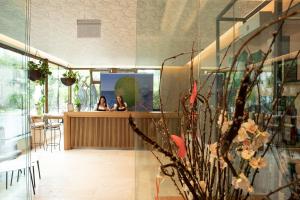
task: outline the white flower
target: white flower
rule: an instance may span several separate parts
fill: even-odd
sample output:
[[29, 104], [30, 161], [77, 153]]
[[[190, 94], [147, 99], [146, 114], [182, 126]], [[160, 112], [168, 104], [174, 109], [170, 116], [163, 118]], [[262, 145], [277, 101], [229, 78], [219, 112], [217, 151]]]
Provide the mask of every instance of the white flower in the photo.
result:
[[234, 158], [230, 153], [229, 151], [227, 154], [227, 157], [231, 162]]
[[190, 192], [188, 195], [188, 200], [194, 200], [193, 194]]
[[223, 170], [228, 166], [226, 162], [225, 162], [223, 158], [220, 158], [219, 163], [220, 161], [220, 168]]
[[245, 128], [243, 127], [241, 127], [238, 132], [238, 134], [235, 138], [234, 141], [241, 142], [246, 141], [244, 140], [249, 139], [249, 137]]
[[258, 129], [258, 127], [252, 119], [248, 119], [248, 122], [243, 123], [242, 126], [243, 128], [244, 126], [245, 130], [253, 134], [256, 134], [256, 132]]
[[214, 143], [209, 145], [209, 148], [211, 156], [216, 157], [217, 157], [217, 144], [218, 146], [217, 142]]
[[247, 192], [253, 192], [253, 188], [250, 184], [249, 180], [248, 179], [244, 174], [245, 173], [242, 173], [238, 176], [240, 177], [233, 177], [232, 181], [232, 185], [233, 185], [235, 189], [241, 189]]
[[269, 141], [269, 137], [270, 135], [269, 133], [265, 131], [266, 132], [259, 132], [255, 137], [252, 143], [252, 145], [256, 150], [265, 144]]
[[[223, 120], [224, 122], [227, 121], [227, 117], [226, 116], [227, 114], [225, 110], [225, 114], [223, 110], [221, 110], [221, 112], [219, 116], [217, 124], [220, 126], [221, 126]], [[224, 114], [224, 121], [223, 118], [223, 112]]]
[[251, 149], [245, 148], [247, 149], [243, 149], [241, 153], [241, 157], [246, 160], [249, 160], [255, 153], [255, 151]]
[[232, 126], [232, 121], [224, 121], [224, 122], [221, 128], [221, 132], [222, 134], [226, 133], [230, 126], [231, 124]]
[[156, 176], [157, 182], [158, 180], [160, 184], [161, 183], [164, 181], [165, 177], [165, 176], [162, 171], [160, 166], [159, 168], [158, 166], [158, 171]]
[[265, 131], [263, 132], [259, 132], [257, 136], [255, 137], [257, 138], [263, 142], [265, 145], [269, 140], [269, 136], [271, 135], [267, 132]]
[[251, 167], [255, 169], [260, 168], [258, 169], [263, 168], [267, 166], [267, 162], [264, 158], [260, 157], [256, 158], [252, 158], [249, 163]]
[[188, 192], [189, 190], [188, 186], [185, 184], [183, 184], [183, 191]]
[[200, 181], [200, 183], [199, 183], [202, 191], [205, 192], [206, 188], [206, 183], [204, 181]]

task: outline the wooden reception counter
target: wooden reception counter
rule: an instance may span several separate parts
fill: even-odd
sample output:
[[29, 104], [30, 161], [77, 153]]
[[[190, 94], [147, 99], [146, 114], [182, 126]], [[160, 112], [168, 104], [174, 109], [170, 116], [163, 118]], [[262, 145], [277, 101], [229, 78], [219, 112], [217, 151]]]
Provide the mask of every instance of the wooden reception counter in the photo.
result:
[[[140, 130], [141, 130], [150, 137], [154, 139], [159, 139], [156, 133], [156, 129], [154, 123], [161, 119], [161, 112], [64, 112], [64, 149], [67, 150], [74, 148], [82, 148], [86, 147], [91, 148], [100, 148], [123, 149], [132, 149], [136, 147], [141, 148], [142, 146], [142, 141], [134, 139], [137, 137], [128, 124], [128, 116], [131, 114]], [[179, 118], [177, 113], [165, 113], [169, 130], [176, 131], [179, 123]]]

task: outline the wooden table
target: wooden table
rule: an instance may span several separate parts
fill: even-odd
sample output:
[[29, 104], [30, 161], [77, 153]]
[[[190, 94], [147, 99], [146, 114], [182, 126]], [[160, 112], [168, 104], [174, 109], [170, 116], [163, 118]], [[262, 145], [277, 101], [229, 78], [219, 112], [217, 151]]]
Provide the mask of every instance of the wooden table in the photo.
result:
[[42, 120], [45, 118], [50, 119], [63, 119], [64, 114], [63, 116], [63, 114], [58, 114], [46, 113], [42, 115], [31, 115], [31, 118], [33, 121], [37, 119]]
[[[90, 147], [95, 148], [127, 149], [140, 148], [144, 148], [143, 142], [138, 139], [136, 135], [131, 129], [128, 122], [129, 115], [131, 114], [139, 129], [155, 140], [160, 140], [159, 136], [156, 129], [155, 123], [161, 119], [161, 112], [108, 112], [64, 112], [64, 149], [67, 150], [74, 148]], [[176, 113], [165, 113], [168, 129], [178, 133], [180, 119]]]

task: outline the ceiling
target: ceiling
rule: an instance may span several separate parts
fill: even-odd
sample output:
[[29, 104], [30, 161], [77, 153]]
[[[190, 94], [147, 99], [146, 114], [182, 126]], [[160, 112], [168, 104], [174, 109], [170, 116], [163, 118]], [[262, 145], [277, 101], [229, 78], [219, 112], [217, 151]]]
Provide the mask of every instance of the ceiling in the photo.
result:
[[[107, 0], [31, 0], [31, 45], [36, 48], [60, 58], [78, 67], [115, 67], [138, 66], [159, 66], [164, 59], [182, 52], [190, 52], [195, 41], [195, 49], [203, 49], [215, 40], [215, 18], [231, 0]], [[25, 1], [15, 0], [0, 0], [0, 32], [16, 39], [24, 41], [25, 35], [25, 17], [24, 13]], [[77, 38], [77, 19], [101, 19], [101, 38]], [[262, 0], [239, 0], [235, 7], [228, 12], [226, 16], [243, 16], [259, 4]], [[172, 65], [182, 65], [188, 62], [190, 55], [186, 55], [167, 64]], [[233, 22], [222, 22], [221, 29], [222, 33], [232, 26]]]

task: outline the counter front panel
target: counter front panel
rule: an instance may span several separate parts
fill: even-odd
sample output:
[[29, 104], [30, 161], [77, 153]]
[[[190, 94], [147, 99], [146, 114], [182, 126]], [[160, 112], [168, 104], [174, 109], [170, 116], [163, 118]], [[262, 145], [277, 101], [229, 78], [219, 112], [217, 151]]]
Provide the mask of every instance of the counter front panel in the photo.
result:
[[[145, 146], [141, 140], [136, 138], [137, 137], [130, 127], [128, 121], [129, 114], [131, 114], [139, 129], [149, 136], [157, 141], [160, 141], [157, 137], [155, 123], [161, 119], [161, 112], [84, 112], [66, 112], [64, 115], [64, 149], [66, 150], [74, 148], [93, 148], [122, 149], [145, 148]], [[169, 130], [175, 130], [178, 128], [179, 120], [177, 113], [166, 113], [167, 123]]]

